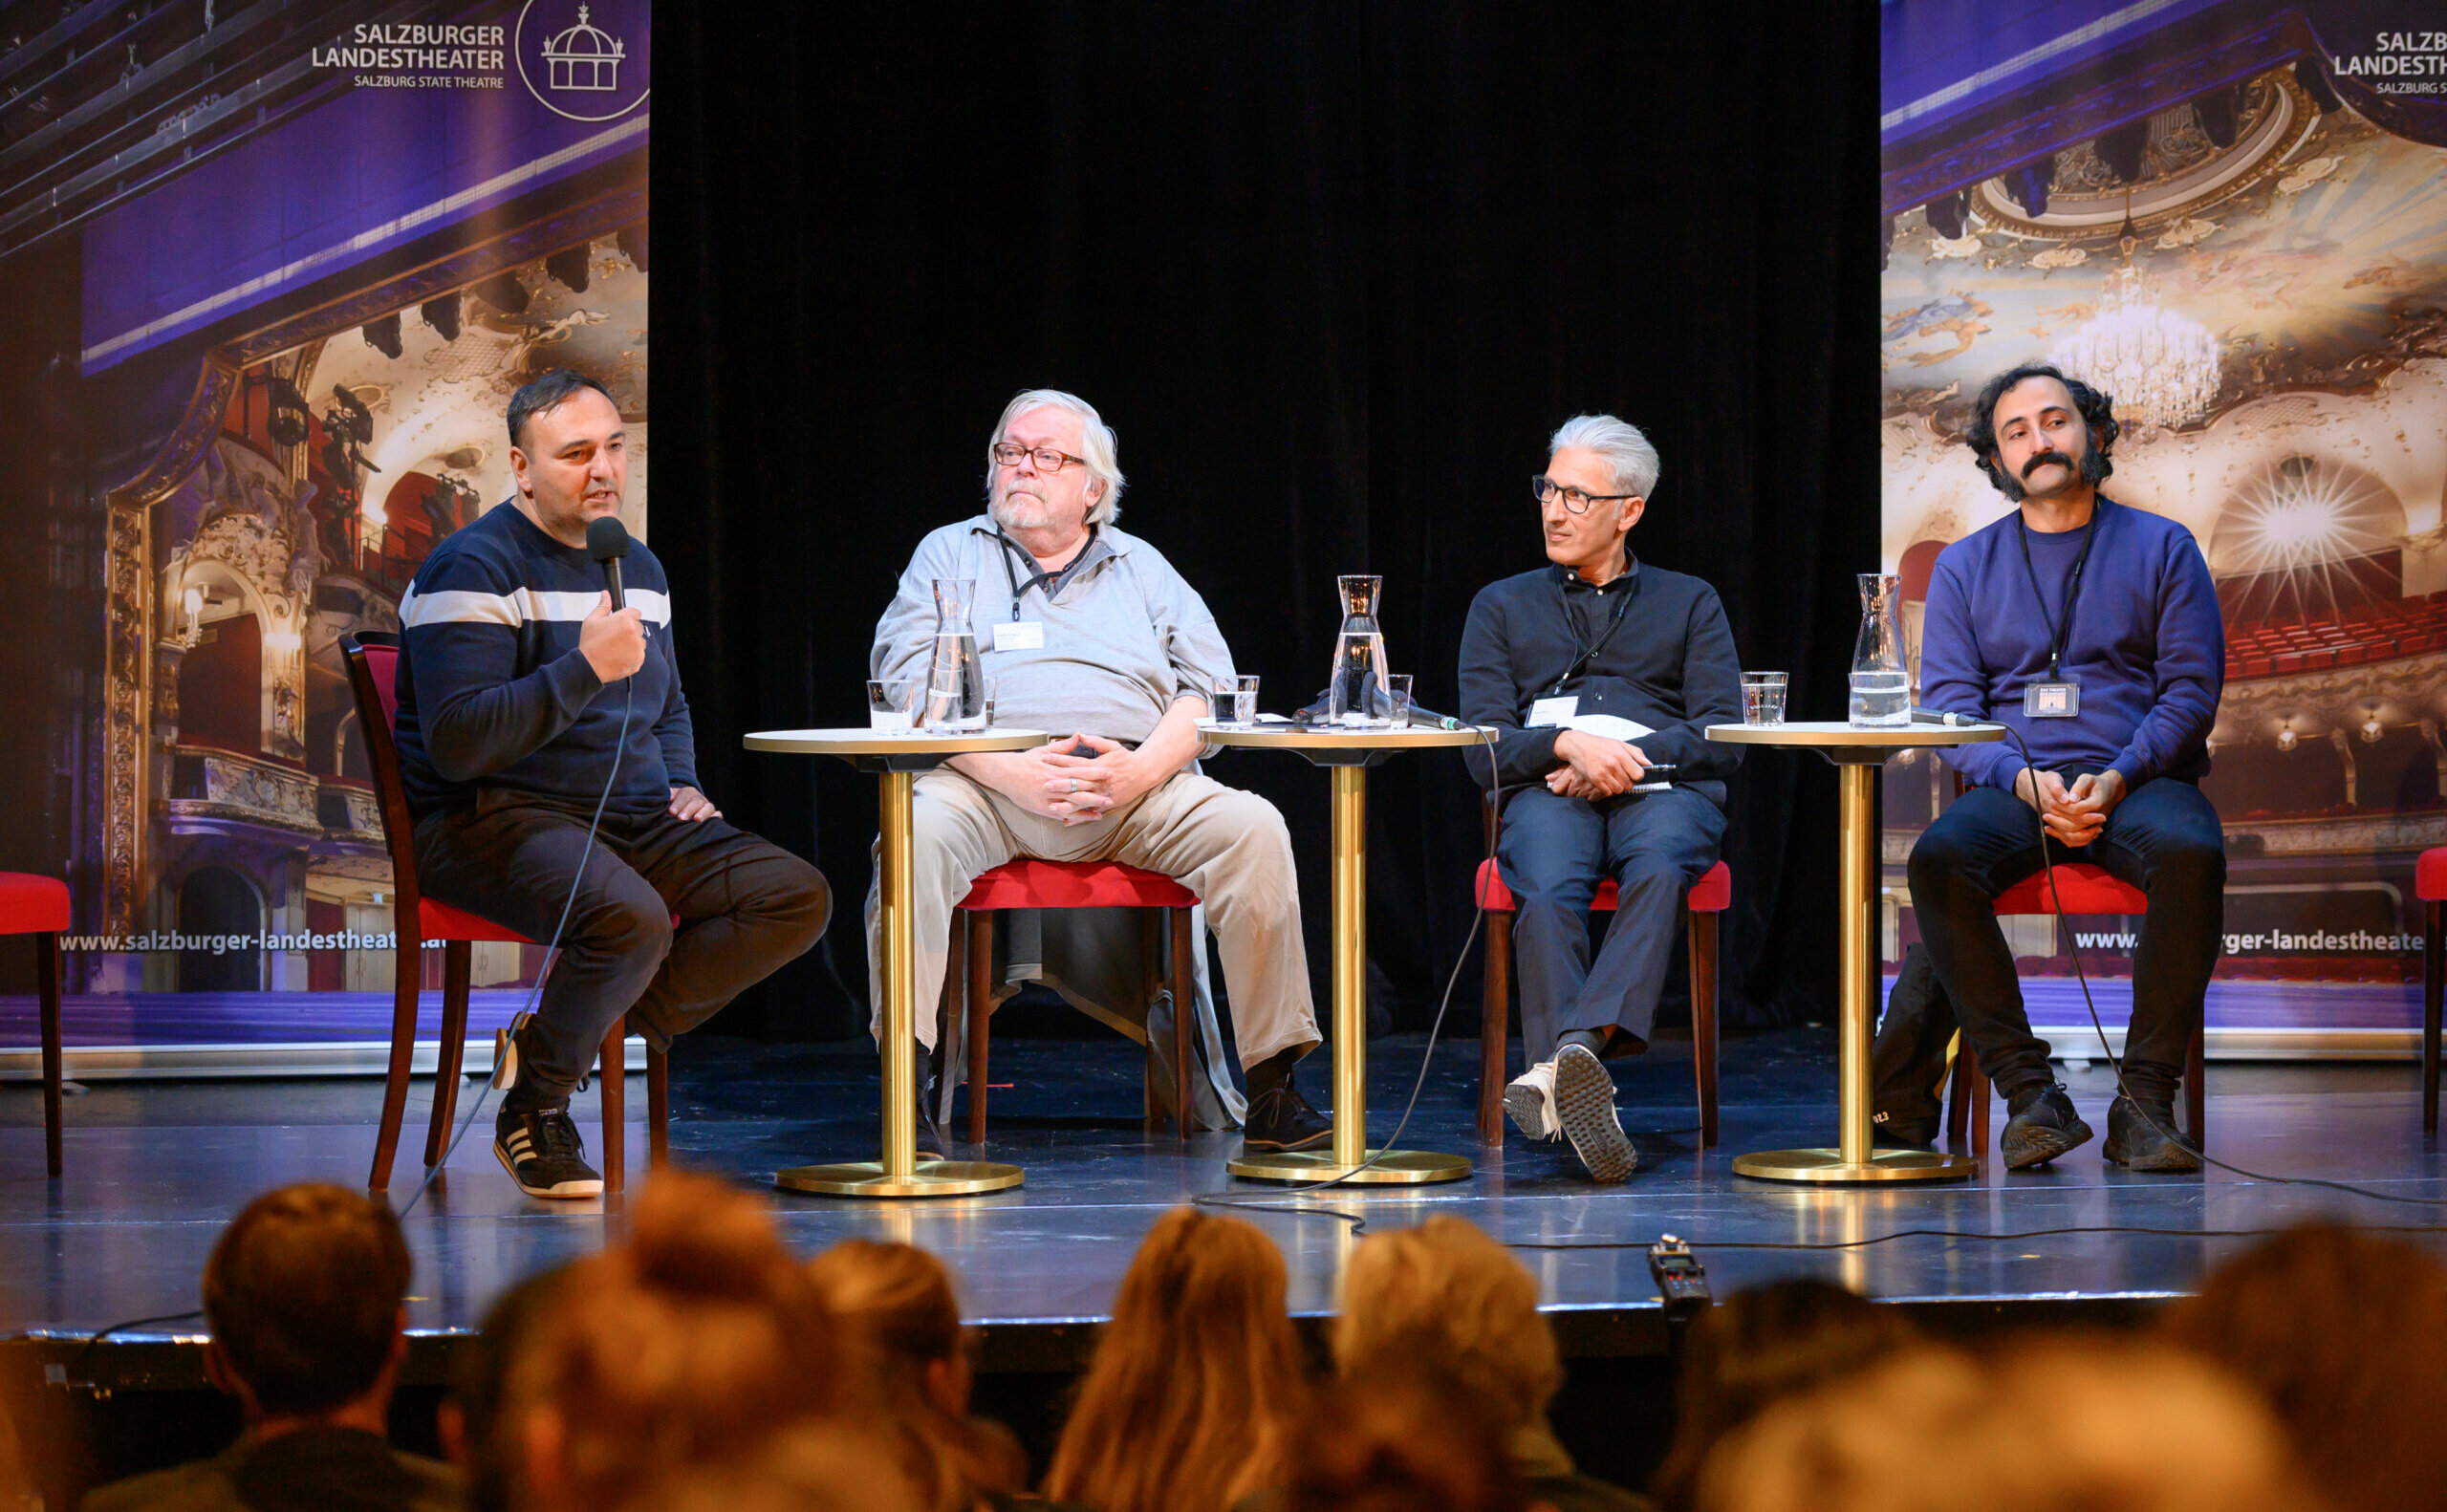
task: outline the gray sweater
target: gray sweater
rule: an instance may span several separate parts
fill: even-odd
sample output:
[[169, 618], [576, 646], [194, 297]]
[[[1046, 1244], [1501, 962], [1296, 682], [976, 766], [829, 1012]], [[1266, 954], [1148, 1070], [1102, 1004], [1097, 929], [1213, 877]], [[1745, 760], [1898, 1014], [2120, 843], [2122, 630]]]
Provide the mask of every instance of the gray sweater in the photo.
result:
[[[1060, 734], [1087, 733], [1134, 744], [1146, 740], [1177, 698], [1208, 699], [1215, 681], [1234, 676], [1230, 653], [1204, 601], [1156, 549], [1110, 525], [1099, 527], [1088, 557], [1065, 575], [1050, 599], [1008, 560], [988, 515], [936, 529], [921, 540], [877, 627], [870, 676], [899, 684], [924, 678], [930, 666], [937, 622], [931, 582], [941, 577], [974, 581], [973, 622], [985, 675], [997, 680], [996, 724]], [[1013, 619], [1013, 578], [1019, 587], [1018, 617], [1043, 626], [1043, 645], [1033, 649], [994, 650], [994, 624]]]

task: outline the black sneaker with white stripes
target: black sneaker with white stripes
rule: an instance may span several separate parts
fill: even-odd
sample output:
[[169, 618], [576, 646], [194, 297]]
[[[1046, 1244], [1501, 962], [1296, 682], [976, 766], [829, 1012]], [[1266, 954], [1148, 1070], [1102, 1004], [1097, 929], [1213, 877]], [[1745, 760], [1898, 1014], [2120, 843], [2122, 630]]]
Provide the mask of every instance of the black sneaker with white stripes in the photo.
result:
[[526, 1196], [550, 1199], [571, 1199], [599, 1197], [604, 1189], [600, 1175], [585, 1161], [582, 1140], [564, 1102], [556, 1107], [534, 1109], [516, 1106], [517, 1099], [508, 1097], [497, 1118], [494, 1154]]

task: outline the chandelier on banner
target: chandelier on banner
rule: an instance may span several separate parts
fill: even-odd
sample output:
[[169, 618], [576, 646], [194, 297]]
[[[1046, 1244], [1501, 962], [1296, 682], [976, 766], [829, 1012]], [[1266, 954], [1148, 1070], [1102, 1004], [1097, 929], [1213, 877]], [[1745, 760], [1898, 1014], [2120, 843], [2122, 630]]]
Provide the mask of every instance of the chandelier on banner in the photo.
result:
[[2169, 429], [2198, 419], [2208, 410], [2220, 387], [2220, 352], [2216, 337], [2201, 324], [2158, 306], [2150, 279], [2132, 263], [2137, 236], [2130, 215], [2129, 190], [2127, 215], [2118, 236], [2123, 261], [2106, 276], [2098, 316], [2079, 327], [2050, 353], [2051, 363], [2113, 396], [2118, 418], [2129, 425]]

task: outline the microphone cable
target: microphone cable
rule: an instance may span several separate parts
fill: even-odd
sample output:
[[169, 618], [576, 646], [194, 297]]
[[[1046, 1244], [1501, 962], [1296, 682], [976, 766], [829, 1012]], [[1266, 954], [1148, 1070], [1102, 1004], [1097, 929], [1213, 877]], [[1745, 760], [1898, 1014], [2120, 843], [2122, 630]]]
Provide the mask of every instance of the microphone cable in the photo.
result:
[[[512, 1032], [530, 1018], [554, 959], [583, 881], [584, 874], [596, 840], [600, 823], [619, 772], [634, 704], [634, 674], [621, 679], [624, 691], [622, 714], [612, 764], [589, 825], [586, 840], [564, 905], [525, 1004], [511, 1019]], [[434, 1180], [444, 1169], [485, 1106], [494, 1086], [488, 1076], [439, 1161], [428, 1170], [400, 1212], [401, 1220], [413, 1212]], [[623, 1062], [605, 1069], [607, 1075], [624, 1075], [624, 1057], [615, 1057]], [[444, 1091], [437, 1084], [434, 1095], [439, 1099]]]

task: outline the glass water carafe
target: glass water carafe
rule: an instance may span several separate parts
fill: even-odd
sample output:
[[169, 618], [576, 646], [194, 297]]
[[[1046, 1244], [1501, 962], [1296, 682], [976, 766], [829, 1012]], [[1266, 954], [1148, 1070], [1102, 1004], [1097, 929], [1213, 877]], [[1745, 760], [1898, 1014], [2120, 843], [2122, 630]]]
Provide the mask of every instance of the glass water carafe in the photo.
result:
[[983, 729], [985, 722], [985, 681], [971, 617], [975, 580], [934, 579], [932, 587], [938, 616], [933, 653], [921, 711], [920, 725], [930, 731]]
[[1909, 725], [1911, 698], [1910, 678], [1904, 656], [1901, 579], [1893, 574], [1858, 573], [1862, 618], [1850, 677], [1849, 723], [1855, 727], [1886, 728]]
[[1381, 594], [1380, 575], [1342, 575], [1336, 578], [1345, 615], [1338, 633], [1328, 690], [1327, 722], [1332, 724], [1369, 724], [1382, 722], [1391, 710], [1385, 680], [1387, 670], [1384, 642], [1377, 617]]

